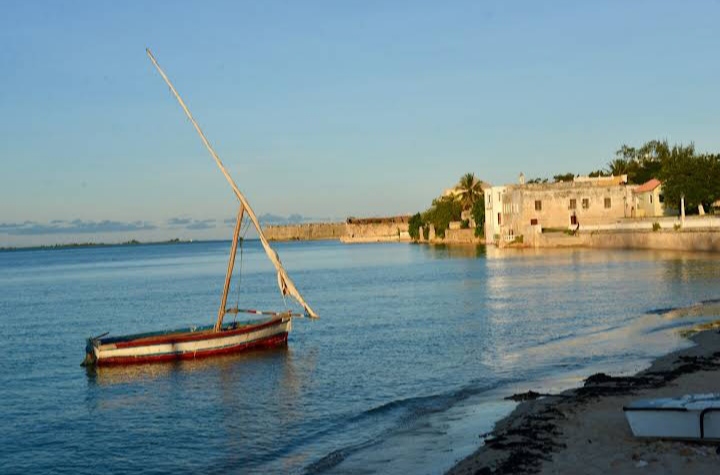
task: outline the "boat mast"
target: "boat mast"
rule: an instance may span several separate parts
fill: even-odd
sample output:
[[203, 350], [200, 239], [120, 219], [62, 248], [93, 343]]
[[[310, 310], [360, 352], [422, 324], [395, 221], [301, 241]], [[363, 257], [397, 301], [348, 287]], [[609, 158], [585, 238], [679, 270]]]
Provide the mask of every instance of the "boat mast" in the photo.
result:
[[235, 260], [241, 227], [244, 212], [244, 208], [241, 204], [238, 214], [233, 236], [228, 266], [218, 315], [214, 329], [215, 333], [221, 330], [223, 320], [226, 310], [227, 299], [231, 281]]
[[299, 292], [283, 267], [278, 255], [270, 246], [264, 234], [256, 215], [248, 203], [246, 198], [240, 191], [234, 181], [225, 168], [222, 162], [207, 139], [180, 96], [148, 48], [146, 53], [161, 76], [170, 89], [194, 127], [206, 147], [230, 185], [233, 191], [250, 218], [256, 230], [267, 255], [275, 267], [277, 272], [278, 285], [282, 295], [290, 295], [300, 303], [309, 317], [314, 318], [319, 317], [306, 302]]

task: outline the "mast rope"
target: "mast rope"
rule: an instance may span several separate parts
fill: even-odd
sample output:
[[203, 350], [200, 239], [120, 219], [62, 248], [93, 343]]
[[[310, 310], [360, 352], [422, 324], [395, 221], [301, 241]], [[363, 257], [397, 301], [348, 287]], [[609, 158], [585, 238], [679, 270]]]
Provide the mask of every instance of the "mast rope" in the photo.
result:
[[[244, 231], [241, 232], [241, 236], [239, 245], [240, 249], [240, 258], [238, 278], [236, 286], [237, 290], [236, 295], [236, 303], [235, 308], [239, 308], [239, 302], [240, 298], [242, 279], [243, 255], [243, 247], [245, 240], [246, 235], [250, 225], [250, 220], [244, 222], [245, 224]], [[235, 314], [234, 321], [237, 319], [237, 314]]]

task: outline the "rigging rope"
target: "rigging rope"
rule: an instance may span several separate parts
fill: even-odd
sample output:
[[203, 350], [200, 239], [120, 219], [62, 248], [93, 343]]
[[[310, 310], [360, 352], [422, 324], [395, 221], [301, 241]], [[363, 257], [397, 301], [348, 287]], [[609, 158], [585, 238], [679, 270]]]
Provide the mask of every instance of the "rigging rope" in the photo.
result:
[[[248, 220], [244, 220], [244, 228], [240, 234], [239, 246], [240, 254], [240, 259], [239, 266], [236, 266], [233, 270], [233, 274], [235, 273], [235, 269], [239, 268], [239, 273], [236, 286], [237, 287], [236, 298], [236, 302], [233, 322], [236, 322], [238, 314], [239, 312], [248, 313], [253, 313], [256, 311], [238, 310], [239, 306], [242, 278], [243, 256], [244, 255], [243, 248], [245, 237], [249, 229], [251, 222]], [[284, 293], [281, 293], [281, 294], [286, 312], [291, 312]], [[258, 312], [261, 314], [276, 315], [280, 314], [277, 312]], [[293, 314], [293, 316], [306, 316], [303, 314]]]
[[[236, 287], [237, 287], [236, 302], [235, 308], [239, 308], [240, 293], [241, 289], [242, 277], [243, 255], [243, 248], [245, 237], [251, 223], [248, 219], [245, 223], [244, 231], [241, 232], [241, 237], [239, 245], [240, 249], [240, 255], [239, 272], [238, 279]], [[237, 314], [234, 315], [234, 322], [237, 318]]]

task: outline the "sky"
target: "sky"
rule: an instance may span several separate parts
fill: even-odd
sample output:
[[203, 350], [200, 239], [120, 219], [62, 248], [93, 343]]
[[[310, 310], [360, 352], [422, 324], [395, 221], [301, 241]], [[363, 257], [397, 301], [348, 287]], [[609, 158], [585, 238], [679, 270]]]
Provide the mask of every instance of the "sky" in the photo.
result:
[[149, 47], [173, 82], [256, 212], [268, 222], [323, 220], [420, 212], [467, 171], [492, 184], [514, 183], [521, 171], [529, 178], [571, 172], [582, 175], [606, 165], [621, 144], [639, 145], [653, 138], [695, 144], [698, 151], [720, 151], [719, 1], [374, 1], [72, 1], [0, 1], [0, 247], [87, 241], [229, 238], [238, 202], [144, 52]]

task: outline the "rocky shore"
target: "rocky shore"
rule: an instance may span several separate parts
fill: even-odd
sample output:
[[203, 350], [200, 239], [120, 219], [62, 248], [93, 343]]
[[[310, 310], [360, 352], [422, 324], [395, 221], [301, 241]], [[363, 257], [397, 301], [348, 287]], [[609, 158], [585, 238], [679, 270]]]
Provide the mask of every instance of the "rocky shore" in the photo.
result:
[[509, 416], [497, 423], [492, 433], [481, 435], [485, 444], [447, 473], [453, 475], [528, 474], [627, 474], [650, 473], [675, 474], [716, 474], [720, 465], [720, 444], [633, 438], [622, 410], [623, 406], [636, 399], [682, 396], [686, 394], [720, 392], [720, 335], [715, 327], [698, 333], [691, 337], [696, 346], [667, 355], [656, 360], [649, 369], [629, 377], [616, 377], [598, 374], [588, 377], [583, 386], [557, 395], [539, 395], [532, 392], [514, 396], [519, 400], [525, 400]]

